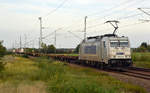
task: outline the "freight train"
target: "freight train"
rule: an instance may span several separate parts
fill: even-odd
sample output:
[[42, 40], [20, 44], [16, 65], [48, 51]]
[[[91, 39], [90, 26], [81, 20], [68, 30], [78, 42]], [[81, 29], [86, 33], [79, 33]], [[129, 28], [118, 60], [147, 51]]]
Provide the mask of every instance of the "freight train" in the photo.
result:
[[132, 66], [133, 62], [132, 63], [131, 53], [130, 42], [128, 38], [128, 37], [121, 36], [121, 37], [115, 34], [106, 34], [104, 35], [92, 37], [89, 37], [84, 40], [80, 43], [79, 52], [78, 56], [72, 56], [60, 54], [49, 54], [31, 53], [25, 53], [32, 56], [49, 56], [55, 59], [61, 60], [63, 61], [72, 62], [77, 64], [81, 64], [88, 65], [100, 68], [111, 67], [127, 67]]
[[48, 56], [55, 59], [72, 63], [79, 64], [87, 65], [92, 66], [103, 69], [103, 68], [108, 67], [127, 67], [132, 66], [133, 63], [132, 62], [131, 53], [130, 42], [128, 38], [128, 37], [121, 36], [121, 37], [115, 34], [106, 34], [104, 35], [92, 37], [89, 37], [84, 40], [80, 43], [79, 52], [78, 56], [72, 56], [61, 54], [50, 54], [32, 53], [26, 53], [27, 55], [34, 56]]
[[79, 52], [79, 60], [82, 61], [86, 62], [88, 65], [89, 63], [91, 64], [103, 66], [105, 65], [113, 67], [116, 66], [126, 66], [124, 67], [132, 66], [131, 52], [130, 47], [130, 43], [128, 37], [123, 37], [125, 36], [120, 37], [114, 34], [104, 34], [106, 35], [91, 37], [89, 37], [81, 42]]
[[[115, 29], [113, 33], [114, 34], [107, 34], [99, 36], [89, 37], [83, 40], [80, 44], [79, 52], [79, 56], [68, 56], [52, 54], [48, 54], [47, 56], [64, 61], [74, 62], [75, 63], [84, 64], [92, 66], [101, 67], [99, 68], [108, 67], [127, 67], [132, 66], [133, 62], [132, 64], [131, 52], [130, 43], [128, 37], [120, 36], [119, 36], [115, 34], [118, 28], [119, 28], [117, 23], [119, 23], [119, 21], [113, 20], [112, 21], [108, 21], [105, 23], [110, 23]], [[32, 53], [32, 55], [40, 56], [42, 54], [38, 54]]]

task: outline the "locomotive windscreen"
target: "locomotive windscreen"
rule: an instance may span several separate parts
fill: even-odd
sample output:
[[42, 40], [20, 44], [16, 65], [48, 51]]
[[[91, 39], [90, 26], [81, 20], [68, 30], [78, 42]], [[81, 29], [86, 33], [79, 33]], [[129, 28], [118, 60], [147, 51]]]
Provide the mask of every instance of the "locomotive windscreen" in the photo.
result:
[[127, 41], [111, 41], [110, 44], [111, 47], [128, 47], [129, 46], [129, 42]]

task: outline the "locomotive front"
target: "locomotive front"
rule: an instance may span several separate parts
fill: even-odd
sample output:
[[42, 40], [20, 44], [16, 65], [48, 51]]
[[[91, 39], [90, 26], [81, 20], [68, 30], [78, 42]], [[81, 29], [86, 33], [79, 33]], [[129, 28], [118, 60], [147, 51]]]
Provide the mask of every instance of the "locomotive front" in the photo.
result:
[[109, 54], [108, 52], [109, 59], [108, 63], [112, 66], [117, 66], [115, 65], [120, 66], [130, 66], [132, 65], [131, 52], [130, 47], [130, 43], [127, 37], [113, 37], [109, 38], [109, 50], [108, 48]]

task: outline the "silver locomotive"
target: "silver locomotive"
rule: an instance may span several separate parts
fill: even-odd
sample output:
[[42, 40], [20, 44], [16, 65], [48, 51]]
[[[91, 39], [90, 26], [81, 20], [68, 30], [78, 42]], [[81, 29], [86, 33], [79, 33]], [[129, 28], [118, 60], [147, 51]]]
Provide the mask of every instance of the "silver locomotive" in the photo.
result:
[[79, 60], [96, 64], [103, 64], [109, 66], [131, 66], [132, 64], [131, 56], [130, 43], [128, 37], [123, 37], [125, 36], [120, 37], [114, 34], [107, 34], [105, 35], [93, 37], [88, 37], [85, 41], [84, 39], [80, 45], [79, 54]]

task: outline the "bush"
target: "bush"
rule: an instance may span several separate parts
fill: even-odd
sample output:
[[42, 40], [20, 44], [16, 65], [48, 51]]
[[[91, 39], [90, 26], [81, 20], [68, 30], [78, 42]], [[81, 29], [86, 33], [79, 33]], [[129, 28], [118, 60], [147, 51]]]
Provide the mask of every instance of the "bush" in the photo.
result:
[[29, 58], [27, 54], [23, 54], [22, 57], [27, 58]]
[[4, 69], [5, 64], [1, 61], [1, 59], [6, 53], [6, 49], [2, 44], [2, 42], [0, 42], [0, 74]]
[[0, 61], [0, 74], [4, 69], [5, 64], [4, 63]]
[[6, 48], [3, 46], [1, 42], [0, 43], [0, 57], [3, 57], [4, 56], [6, 52]]

